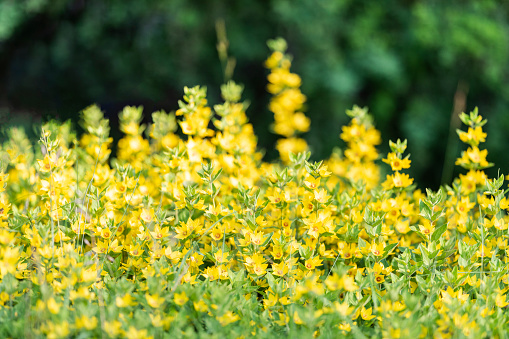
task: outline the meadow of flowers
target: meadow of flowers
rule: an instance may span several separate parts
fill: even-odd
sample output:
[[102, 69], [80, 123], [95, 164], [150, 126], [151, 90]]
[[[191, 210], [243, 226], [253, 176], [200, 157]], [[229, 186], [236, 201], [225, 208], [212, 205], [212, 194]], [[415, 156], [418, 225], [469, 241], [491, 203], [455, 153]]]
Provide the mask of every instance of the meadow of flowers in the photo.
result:
[[383, 142], [367, 110], [356, 106], [346, 112], [352, 121], [337, 130], [346, 147], [320, 162], [310, 162], [307, 142], [301, 136], [312, 123], [301, 110], [307, 98], [300, 90], [301, 78], [290, 71], [291, 63], [283, 40], [271, 41], [272, 53], [266, 61], [274, 122], [270, 128], [281, 137], [276, 145], [281, 161], [266, 164], [242, 102], [242, 86], [229, 82], [221, 87], [223, 103], [209, 107], [204, 87], [186, 88], [176, 113], [152, 112], [153, 125], [142, 125], [142, 107], [125, 107], [119, 116], [123, 137], [116, 146], [116, 158], [109, 158], [113, 146], [108, 123], [97, 105], [83, 109], [81, 122], [86, 133], [78, 138], [69, 123], [49, 122], [43, 126], [39, 143], [33, 146], [22, 129], [8, 129], [9, 140], [1, 147], [0, 206], [0, 338], [271, 338], [278, 336], [297, 338], [383, 338], [504, 338], [508, 332], [507, 292], [509, 288], [507, 199], [503, 175], [489, 179], [482, 170], [492, 165], [481, 145], [487, 137], [482, 128], [486, 121], [475, 111], [459, 116], [466, 127], [457, 133], [466, 146], [456, 164], [466, 170], [449, 185], [422, 193], [405, 172], [411, 165], [406, 141], [389, 142], [391, 152], [381, 156], [375, 147]]

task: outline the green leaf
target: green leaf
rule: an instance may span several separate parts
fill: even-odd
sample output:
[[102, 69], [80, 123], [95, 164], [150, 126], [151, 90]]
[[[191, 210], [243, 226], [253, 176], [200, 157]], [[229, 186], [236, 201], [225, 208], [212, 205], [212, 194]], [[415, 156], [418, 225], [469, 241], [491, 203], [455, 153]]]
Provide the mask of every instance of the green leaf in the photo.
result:
[[365, 240], [360, 237], [358, 239], [358, 248], [362, 248], [366, 247], [367, 244]]
[[270, 288], [274, 291], [276, 290], [276, 282], [273, 276], [270, 272], [267, 272], [265, 276], [267, 278], [267, 282], [268, 282]]
[[310, 258], [311, 254], [311, 252], [309, 248], [305, 248], [299, 244], [299, 252], [301, 256], [302, 257], [307, 260]]
[[446, 232], [447, 228], [447, 224], [444, 224], [442, 225], [436, 229], [435, 230], [432, 235], [431, 240], [432, 242], [439, 240], [442, 235]]
[[388, 245], [384, 248], [384, 252], [382, 257], [386, 257], [388, 255], [397, 247], [399, 243], [394, 243], [389, 245]]
[[421, 276], [417, 275], [416, 277], [416, 281], [418, 285], [419, 286], [424, 289], [425, 287], [426, 289], [428, 284], [426, 282]]
[[458, 259], [458, 263], [459, 265], [464, 267], [468, 266], [469, 262], [467, 260], [460, 256]]
[[275, 232], [272, 232], [267, 235], [266, 234], [266, 239], [264, 241], [260, 246], [262, 248], [266, 247], [267, 245], [270, 241], [274, 233]]
[[421, 199], [419, 203], [420, 209], [420, 215], [424, 217], [426, 219], [431, 220], [432, 216], [432, 210], [430, 206], [423, 200], [425, 199]]

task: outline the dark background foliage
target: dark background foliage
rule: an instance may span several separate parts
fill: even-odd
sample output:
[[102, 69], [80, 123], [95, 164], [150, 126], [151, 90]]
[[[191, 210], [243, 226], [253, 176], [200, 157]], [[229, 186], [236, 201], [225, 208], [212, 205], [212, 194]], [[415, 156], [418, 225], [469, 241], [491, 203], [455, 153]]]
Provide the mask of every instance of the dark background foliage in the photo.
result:
[[369, 107], [383, 136], [382, 150], [387, 151], [388, 139], [407, 138], [412, 159], [412, 174], [421, 187], [437, 188], [440, 183], [451, 181], [454, 158], [462, 148], [453, 130], [461, 125], [455, 114], [479, 106], [480, 113], [488, 119], [488, 160], [496, 164], [489, 175], [508, 172], [509, 90], [509, 3], [490, 0], [434, 1], [298, 0], [243, 1], [146, 0], [0, 0], [0, 122], [5, 128], [14, 124], [30, 125], [52, 117], [77, 121], [79, 111], [92, 103], [99, 103], [116, 131], [117, 115], [124, 105], [144, 105], [147, 118], [154, 109], [175, 110], [184, 86], [207, 85], [211, 104], [219, 103], [219, 86], [223, 81], [221, 65], [217, 56], [215, 23], [217, 19], [224, 19], [230, 44], [229, 54], [236, 59], [234, 80], [245, 84], [245, 98], [251, 102], [248, 114], [255, 127], [260, 146], [267, 150], [267, 159], [274, 157], [273, 144], [276, 138], [267, 130], [273, 116], [267, 109], [269, 97], [265, 90], [267, 72], [262, 66], [268, 54], [266, 40], [279, 36], [288, 40], [290, 53], [294, 55], [293, 70], [304, 78], [302, 90], [308, 97], [306, 114], [312, 119], [311, 131], [305, 135], [317, 159], [328, 157], [334, 146], [342, 146], [339, 139], [340, 127], [348, 121], [344, 112], [355, 104]]

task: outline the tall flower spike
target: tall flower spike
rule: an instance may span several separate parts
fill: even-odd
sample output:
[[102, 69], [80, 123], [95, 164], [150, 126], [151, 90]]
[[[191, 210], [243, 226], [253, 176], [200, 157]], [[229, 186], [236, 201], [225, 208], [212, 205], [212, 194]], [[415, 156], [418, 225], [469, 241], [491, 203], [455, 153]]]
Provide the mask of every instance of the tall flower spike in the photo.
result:
[[273, 96], [269, 105], [269, 109], [273, 112], [275, 121], [272, 127], [273, 132], [286, 138], [277, 140], [276, 148], [279, 152], [283, 162], [289, 162], [289, 156], [290, 152], [295, 154], [307, 151], [308, 147], [305, 140], [297, 137], [301, 133], [309, 131], [310, 125], [310, 120], [301, 111], [307, 98], [300, 92], [301, 78], [296, 74], [290, 72], [291, 62], [291, 57], [285, 53], [287, 46], [286, 42], [282, 39], [277, 39], [268, 41], [269, 47], [274, 51], [265, 63], [266, 67], [270, 69], [271, 73], [268, 76], [269, 83], [267, 89]]

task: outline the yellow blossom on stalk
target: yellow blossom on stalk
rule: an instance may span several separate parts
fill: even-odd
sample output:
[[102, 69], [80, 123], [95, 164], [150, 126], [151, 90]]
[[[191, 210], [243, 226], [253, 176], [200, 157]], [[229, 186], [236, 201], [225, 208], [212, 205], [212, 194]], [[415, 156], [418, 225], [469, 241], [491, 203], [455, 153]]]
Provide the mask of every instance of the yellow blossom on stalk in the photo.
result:
[[135, 302], [130, 294], [126, 294], [122, 297], [118, 296], [116, 297], [115, 302], [116, 306], [121, 308], [125, 307], [134, 306], [138, 304]]
[[479, 143], [484, 142], [485, 142], [487, 134], [486, 133], [482, 131], [482, 126], [478, 126], [473, 129], [473, 128], [469, 127], [467, 132], [462, 131], [458, 131], [459, 136], [461, 141], [465, 143], [471, 144], [475, 146], [479, 145]]
[[231, 311], [227, 311], [226, 313], [221, 316], [217, 317], [217, 319], [221, 325], [222, 326], [226, 326], [230, 324], [239, 320], [240, 320], [240, 316], [236, 314], [235, 314]]
[[150, 209], [143, 209], [140, 215], [140, 218], [146, 223], [148, 223], [152, 221], [154, 217], [154, 209], [152, 208]]
[[475, 205], [475, 203], [470, 201], [468, 197], [462, 197], [460, 201], [458, 203], [456, 207], [456, 210], [461, 214], [465, 214], [469, 212]]
[[153, 238], [158, 239], [162, 239], [169, 236], [170, 232], [168, 227], [161, 228], [159, 224], [156, 224], [154, 228], [154, 231], [150, 232]]
[[224, 254], [220, 248], [214, 255], [214, 259], [215, 259], [217, 263], [224, 263], [230, 261], [228, 260], [229, 252], [225, 252]]
[[309, 270], [313, 270], [314, 268], [318, 266], [322, 266], [322, 261], [319, 257], [315, 257], [313, 258], [305, 261], [305, 262], [304, 266]]
[[151, 295], [147, 293], [146, 292], [145, 296], [148, 304], [153, 308], [158, 308], [164, 303], [165, 299], [156, 294], [155, 295]]
[[267, 269], [268, 265], [263, 262], [267, 261], [262, 256], [258, 254], [254, 254], [253, 256], [246, 258], [246, 260], [245, 265], [252, 270], [252, 272], [259, 276], [265, 274]]
[[56, 302], [54, 298], [50, 298], [47, 302], [47, 307], [49, 311], [53, 314], [58, 314], [60, 310], [61, 306], [60, 304]]
[[371, 320], [375, 318], [375, 315], [372, 315], [372, 311], [373, 311], [371, 307], [367, 309], [364, 307], [362, 307], [360, 311], [360, 315], [362, 319], [367, 321]]
[[306, 181], [305, 179], [304, 183], [309, 189], [313, 190], [317, 189], [320, 185], [320, 177], [316, 178], [315, 178], [311, 176], [307, 176]]
[[458, 158], [455, 164], [462, 166], [475, 166], [472, 168], [481, 168], [481, 169], [489, 167], [490, 163], [486, 160], [487, 154], [487, 150], [481, 150], [476, 146], [470, 147], [465, 151], [462, 152], [462, 157]]
[[272, 266], [273, 274], [281, 277], [287, 274], [289, 270], [287, 263], [283, 262], [277, 264], [273, 262]]
[[349, 306], [348, 302], [339, 303], [337, 300], [334, 304], [334, 308], [341, 316], [346, 317], [352, 313], [353, 311], [353, 307]]
[[188, 229], [188, 225], [181, 223], [181, 225], [180, 227], [176, 227], [175, 230], [177, 234], [175, 237], [179, 239], [184, 239], [188, 237], [191, 233], [192, 232]]
[[386, 181], [382, 184], [383, 188], [387, 190], [392, 188], [394, 187], [401, 188], [405, 188], [409, 186], [413, 183], [413, 179], [408, 176], [410, 175], [397, 172], [392, 175], [387, 175], [386, 177]]
[[176, 305], [182, 306], [187, 303], [187, 302], [189, 299], [184, 291], [180, 293], [175, 293], [174, 297], [174, 301]]
[[407, 169], [410, 168], [410, 164], [411, 162], [408, 158], [402, 159], [398, 158], [398, 157], [395, 152], [390, 152], [387, 157], [386, 159], [382, 159], [382, 161], [390, 165], [392, 170], [395, 171], [399, 171], [403, 169]]
[[39, 170], [42, 172], [49, 172], [55, 165], [55, 163], [50, 159], [49, 155], [45, 155], [44, 159], [42, 160], [38, 160]]
[[431, 223], [427, 220], [425, 220], [423, 221], [424, 225], [419, 225], [419, 228], [422, 233], [426, 236], [428, 237], [432, 235], [430, 234], [433, 234], [435, 228], [434, 225], [430, 224]]
[[193, 306], [196, 311], [201, 312], [206, 312], [208, 311], [208, 307], [206, 303], [202, 300], [204, 299], [200, 299], [199, 301], [195, 302], [193, 302]]
[[325, 283], [327, 287], [330, 291], [335, 291], [340, 289], [343, 288], [343, 281], [342, 277], [341, 277], [335, 273], [326, 278]]
[[384, 249], [385, 245], [382, 243], [372, 243], [370, 247], [370, 251], [373, 255], [378, 256], [376, 257], [382, 256]]
[[111, 337], [117, 337], [121, 332], [122, 323], [121, 322], [117, 320], [112, 320], [114, 321], [106, 322], [105, 321], [104, 328], [105, 332]]
[[140, 244], [131, 244], [129, 249], [129, 253], [133, 256], [137, 257], [141, 255], [143, 252], [143, 251]]
[[82, 329], [83, 328], [87, 330], [92, 330], [96, 328], [98, 323], [98, 319], [95, 316], [90, 318], [84, 315], [80, 316], [82, 317], [77, 317], [76, 320], [75, 324], [78, 329]]
[[310, 125], [310, 120], [300, 111], [307, 98], [300, 91], [301, 80], [299, 76], [289, 71], [291, 63], [290, 58], [284, 54], [286, 50], [286, 43], [282, 40], [276, 40], [268, 45], [275, 50], [266, 62], [266, 66], [272, 71], [268, 76], [269, 84], [268, 91], [274, 95], [270, 101], [269, 108], [274, 114], [275, 122], [274, 120], [273, 131], [277, 134], [281, 135], [286, 138], [277, 140], [276, 148], [280, 154], [281, 159], [286, 163], [289, 162], [289, 153], [291, 152], [295, 154], [306, 151], [308, 147], [306, 142], [302, 139], [296, 137], [298, 133], [308, 132]]

